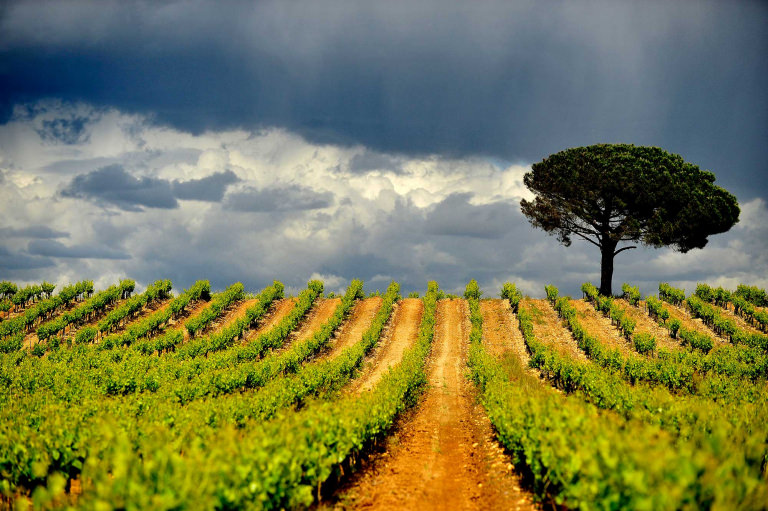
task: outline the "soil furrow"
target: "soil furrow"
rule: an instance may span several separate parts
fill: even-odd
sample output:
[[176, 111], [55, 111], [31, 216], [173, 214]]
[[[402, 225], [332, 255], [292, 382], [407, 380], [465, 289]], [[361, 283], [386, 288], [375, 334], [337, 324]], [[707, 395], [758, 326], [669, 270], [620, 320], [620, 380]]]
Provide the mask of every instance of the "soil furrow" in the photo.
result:
[[483, 344], [487, 352], [498, 358], [509, 353], [517, 357], [530, 375], [540, 379], [540, 373], [536, 370], [529, 367], [530, 355], [527, 349], [523, 335], [519, 328], [517, 319], [512, 311], [508, 301], [501, 299], [480, 300], [480, 309], [483, 321]]
[[520, 301], [520, 307], [526, 310], [531, 314], [535, 338], [540, 341], [549, 344], [562, 353], [566, 354], [582, 362], [587, 362], [588, 360], [585, 354], [578, 346], [570, 331], [564, 326], [562, 321], [546, 299], [532, 299], [526, 298]]
[[468, 307], [465, 300], [441, 300], [438, 304], [436, 333], [428, 371], [429, 386], [422, 401], [409, 420], [404, 422], [388, 443], [388, 452], [382, 453], [360, 477], [344, 497], [345, 502], [358, 508], [373, 509], [515, 509], [529, 506], [508, 474], [512, 466], [492, 437], [490, 425], [477, 402], [473, 384], [465, 379], [469, 332]]
[[341, 302], [341, 298], [327, 298], [323, 299], [318, 299], [310, 311], [308, 315], [300, 325], [298, 329], [290, 334], [282, 347], [277, 350], [279, 352], [289, 348], [293, 343], [300, 342], [309, 338], [332, 316], [338, 306]]
[[711, 305], [717, 308], [718, 312], [720, 312], [722, 316], [724, 316], [730, 319], [735, 323], [737, 327], [744, 331], [750, 333], [765, 334], [762, 332], [743, 318], [735, 313], [733, 309], [733, 304], [726, 308], [710, 304]]
[[418, 337], [419, 327], [423, 313], [423, 304], [420, 299], [412, 298], [406, 298], [401, 300], [396, 304], [391, 325], [385, 332], [377, 347], [369, 359], [365, 364], [361, 376], [357, 378], [348, 386], [349, 392], [358, 393], [372, 389], [386, 372], [401, 361], [404, 352], [414, 344]]
[[250, 330], [242, 342], [247, 343], [273, 328], [286, 316], [290, 313], [295, 306], [296, 302], [296, 298], [288, 298], [274, 301], [266, 315], [260, 320], [255, 329]]
[[646, 313], [644, 302], [640, 302], [637, 307], [633, 306], [623, 299], [614, 299], [614, 303], [620, 307], [626, 313], [628, 317], [636, 321], [635, 334], [647, 332], [654, 336], [658, 347], [673, 351], [679, 351], [683, 349], [678, 341], [670, 337], [668, 330], [659, 324]]
[[[689, 312], [682, 307], [673, 305], [667, 302], [664, 302], [664, 307], [669, 311], [670, 317], [669, 319], [678, 319], [683, 327], [711, 337], [716, 343], [724, 345], [731, 345], [730, 341], [718, 335], [712, 330], [704, 324], [702, 320], [698, 318], [694, 318]], [[640, 303], [644, 306], [644, 302]]]
[[354, 345], [362, 340], [363, 335], [370, 327], [383, 302], [382, 297], [372, 297], [366, 299], [358, 300], [353, 309], [350, 315], [342, 325], [337, 334], [331, 342], [329, 349], [323, 354], [323, 358], [330, 359], [336, 357], [347, 348]]
[[611, 320], [595, 309], [593, 305], [583, 300], [572, 299], [570, 302], [576, 310], [578, 315], [578, 320], [587, 331], [598, 338], [602, 344], [608, 348], [617, 349], [625, 357], [636, 354], [631, 347], [630, 342], [623, 337], [618, 328], [613, 325]]

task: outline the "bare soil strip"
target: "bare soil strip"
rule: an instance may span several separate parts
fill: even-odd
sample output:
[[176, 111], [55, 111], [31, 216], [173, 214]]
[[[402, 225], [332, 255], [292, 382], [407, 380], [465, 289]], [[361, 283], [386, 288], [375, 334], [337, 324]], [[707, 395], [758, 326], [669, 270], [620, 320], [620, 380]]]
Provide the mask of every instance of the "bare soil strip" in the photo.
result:
[[391, 327], [387, 329], [366, 365], [361, 376], [353, 381], [348, 387], [350, 393], [360, 393], [372, 389], [389, 369], [400, 362], [404, 352], [416, 342], [423, 312], [423, 304], [420, 299], [412, 298], [401, 299], [397, 304], [391, 320]]
[[[673, 305], [667, 302], [664, 302], [664, 307], [670, 312], [670, 319], [678, 319], [684, 328], [709, 336], [717, 343], [725, 345], [730, 344], [729, 340], [717, 335], [714, 331], [707, 327], [701, 319], [692, 317], [690, 313], [682, 307]], [[640, 303], [644, 305], [644, 301]]]
[[420, 405], [409, 421], [405, 422], [389, 443], [389, 452], [385, 452], [359, 478], [343, 499], [346, 504], [365, 509], [519, 509], [531, 508], [508, 474], [512, 466], [493, 439], [489, 422], [476, 402], [473, 384], [465, 378], [469, 331], [468, 308], [466, 300], [441, 300], [438, 304], [436, 332], [428, 375], [430, 385]]
[[527, 349], [523, 335], [519, 328], [517, 319], [511, 309], [508, 300], [500, 299], [480, 300], [480, 309], [483, 321], [483, 344], [487, 352], [498, 358], [509, 352], [520, 360], [528, 373], [536, 378], [540, 378], [540, 373], [536, 370], [529, 367], [530, 356]]
[[678, 341], [670, 337], [668, 330], [659, 324], [646, 313], [644, 302], [640, 301], [637, 307], [633, 306], [623, 299], [614, 299], [614, 304], [618, 305], [632, 319], [636, 321], [635, 333], [642, 333], [647, 332], [654, 336], [658, 347], [674, 351], [679, 351], [683, 348]]
[[631, 347], [630, 341], [626, 340], [617, 328], [612, 323], [610, 319], [606, 317], [601, 313], [594, 309], [593, 305], [583, 300], [573, 300], [572, 298], [571, 303], [577, 311], [579, 321], [587, 331], [598, 338], [602, 344], [609, 348], [616, 348], [624, 356], [637, 355]]
[[298, 329], [290, 334], [281, 348], [277, 350], [278, 352], [287, 349], [293, 342], [300, 342], [309, 338], [332, 316], [336, 308], [341, 302], [341, 298], [326, 298], [322, 299], [318, 299], [303, 322]]
[[287, 315], [288, 315], [295, 306], [296, 302], [295, 298], [275, 300], [267, 313], [258, 324], [256, 328], [249, 331], [244, 340], [244, 343], [251, 341], [274, 327]]
[[[74, 340], [77, 332], [83, 328], [97, 325], [100, 320], [104, 318], [106, 314], [124, 303], [128, 299], [121, 299], [108, 306], [90, 321], [81, 325], [76, 326], [70, 325], [66, 328], [67, 334], [57, 334], [65, 339], [69, 338]], [[39, 342], [36, 331], [36, 327], [24, 337], [23, 345], [31, 348]], [[84, 303], [84, 301], [80, 301], [72, 304], [68, 307], [58, 312], [44, 322], [51, 321], [65, 312], [70, 311]]]
[[206, 331], [210, 333], [228, 327], [237, 320], [245, 316], [246, 310], [258, 302], [258, 299], [254, 298], [252, 299], [244, 300], [235, 302], [225, 309], [225, 312], [217, 319], [213, 321], [211, 325]]
[[[727, 308], [721, 307], [711, 304], [716, 307], [721, 314], [722, 315], [729, 318], [733, 320], [737, 327], [747, 332], [752, 333], [757, 333], [764, 334], [760, 330], [749, 323], [743, 318], [735, 313], [732, 308]], [[734, 307], [731, 304], [730, 307]]]
[[370, 297], [372, 298], [362, 299], [356, 302], [352, 312], [345, 322], [341, 326], [337, 334], [331, 342], [331, 346], [327, 352], [323, 354], [323, 358], [331, 359], [337, 356], [347, 348], [361, 341], [364, 333], [371, 325], [383, 302], [382, 297]]
[[189, 332], [183, 327], [186, 320], [201, 313], [203, 309], [209, 305], [210, 301], [199, 300], [191, 303], [185, 309], [184, 313], [178, 319], [170, 319], [166, 328], [166, 330], [183, 330], [184, 338], [184, 342], [189, 340]]
[[526, 298], [520, 301], [520, 307], [528, 311], [531, 315], [533, 320], [534, 334], [537, 339], [542, 342], [547, 343], [561, 352], [584, 362], [588, 361], [587, 357], [580, 348], [568, 329], [563, 325], [562, 321], [546, 299], [532, 299]]

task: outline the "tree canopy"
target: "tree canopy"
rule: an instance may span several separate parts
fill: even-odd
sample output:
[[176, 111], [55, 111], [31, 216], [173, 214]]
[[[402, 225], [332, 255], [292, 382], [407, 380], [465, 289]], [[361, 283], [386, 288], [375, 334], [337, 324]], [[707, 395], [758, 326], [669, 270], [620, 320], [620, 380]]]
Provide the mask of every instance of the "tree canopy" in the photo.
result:
[[601, 251], [601, 293], [610, 295], [614, 256], [636, 246], [632, 245], [618, 247], [621, 242], [637, 242], [657, 248], [667, 246], [682, 252], [705, 247], [710, 235], [725, 232], [737, 222], [740, 211], [736, 197], [714, 183], [716, 175], [658, 147], [635, 146], [630, 144], [600, 144], [568, 149], [549, 156], [532, 166], [532, 170], [524, 175], [524, 184], [536, 195], [532, 201], [521, 200], [522, 211], [533, 225], [557, 237], [564, 245], [569, 246], [574, 235], [597, 246]]

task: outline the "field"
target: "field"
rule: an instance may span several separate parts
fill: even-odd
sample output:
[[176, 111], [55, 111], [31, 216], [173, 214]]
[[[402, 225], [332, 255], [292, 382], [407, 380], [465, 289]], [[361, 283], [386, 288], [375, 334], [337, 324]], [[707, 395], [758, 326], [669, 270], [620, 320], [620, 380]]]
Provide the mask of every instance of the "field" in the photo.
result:
[[312, 281], [296, 296], [287, 296], [280, 281], [250, 295], [239, 282], [215, 294], [206, 280], [174, 294], [171, 281], [158, 281], [136, 294], [134, 281], [123, 280], [102, 291], [86, 280], [57, 290], [47, 283], [25, 287], [0, 283], [0, 472], [1, 508], [73, 509], [280, 509], [284, 508], [363, 509], [765, 509], [768, 505], [768, 320], [766, 291], [745, 285], [731, 291], [700, 284], [690, 296], [662, 282], [657, 296], [642, 297], [637, 289], [625, 283], [621, 296], [601, 297], [593, 285], [585, 282], [582, 297], [561, 296], [556, 286], [546, 286], [546, 299], [525, 298], [513, 284], [484, 292], [471, 280], [462, 297], [447, 295], [432, 281], [420, 296], [403, 297], [394, 281], [384, 293], [365, 293], [363, 281], [353, 280], [342, 297], [324, 292], [323, 282]]

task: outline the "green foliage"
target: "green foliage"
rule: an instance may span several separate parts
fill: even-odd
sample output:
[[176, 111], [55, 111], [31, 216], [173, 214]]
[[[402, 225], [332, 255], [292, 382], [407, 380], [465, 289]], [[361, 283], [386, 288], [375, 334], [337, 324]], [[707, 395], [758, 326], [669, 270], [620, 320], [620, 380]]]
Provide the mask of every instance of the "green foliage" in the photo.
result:
[[[120, 346], [132, 345], [142, 338], [149, 338], [161, 331], [171, 318], [181, 315], [190, 302], [210, 298], [210, 283], [206, 280], [201, 280], [172, 300], [166, 308], [160, 309], [143, 319], [128, 326], [124, 332], [105, 336], [98, 346], [98, 350], [108, 350]], [[182, 339], [183, 335], [178, 332], [171, 332], [142, 344], [140, 348], [146, 353], [151, 353], [157, 350], [162, 350], [174, 345]]]
[[641, 294], [638, 287], [633, 287], [626, 283], [622, 285], [623, 296], [631, 305], [636, 306], [638, 305], [641, 299]]
[[238, 282], [232, 285], [223, 292], [214, 296], [209, 305], [198, 314], [187, 320], [184, 325], [190, 336], [194, 338], [197, 333], [202, 331], [210, 325], [214, 320], [220, 316], [229, 305], [244, 298], [244, 289], [243, 284]]
[[[529, 481], [539, 498], [555, 506], [603, 509], [676, 509], [688, 506], [725, 506], [761, 501], [764, 497], [760, 457], [765, 451], [765, 441], [757, 434], [744, 439], [743, 432], [721, 420], [721, 416], [693, 402], [679, 406], [670, 394], [624, 384], [613, 375], [590, 364], [580, 364], [535, 339], [531, 314], [521, 308], [518, 316], [520, 327], [532, 356], [530, 363], [566, 391], [578, 397], [568, 397], [549, 391], [526, 373], [515, 356], [498, 361], [485, 352], [476, 334], [470, 350], [470, 368], [482, 394], [482, 401], [502, 443], [513, 453], [518, 468]], [[600, 414], [577, 398], [583, 397], [598, 407], [618, 411], [621, 415]], [[473, 332], [481, 328], [481, 319], [469, 302]], [[720, 468], [726, 465], [740, 472], [724, 478]], [[739, 444], [743, 441], [751, 445], [745, 449]], [[634, 484], [626, 484], [630, 473]], [[729, 442], [730, 435], [741, 437]], [[669, 436], [659, 426], [672, 432]]]
[[739, 297], [757, 306], [764, 307], [768, 307], [768, 295], [764, 289], [761, 289], [755, 286], [750, 286], [742, 284], [738, 284], [736, 292], [735, 290], [734, 295]]
[[476, 280], [472, 279], [467, 285], [464, 294], [464, 298], [468, 299], [472, 299], [479, 300], [482, 293]]
[[523, 296], [521, 292], [517, 288], [515, 284], [510, 283], [506, 283], [502, 286], [501, 293], [501, 298], [508, 300], [509, 303], [513, 312], [517, 313], [520, 302]]
[[45, 340], [51, 336], [63, 331], [71, 325], [76, 326], [84, 323], [92, 319], [96, 316], [102, 313], [111, 305], [120, 299], [129, 296], [135, 286], [135, 281], [128, 279], [120, 281], [118, 285], [114, 285], [103, 291], [97, 294], [78, 307], [62, 314], [55, 319], [41, 325], [37, 330], [37, 335], [40, 340]]
[[166, 298], [170, 295], [172, 285], [170, 280], [159, 280], [149, 285], [145, 292], [130, 298], [123, 304], [109, 312], [98, 324], [98, 329], [100, 333], [108, 333], [119, 326], [123, 322], [129, 319], [147, 305]]
[[78, 331], [75, 337], [75, 344], [87, 344], [93, 342], [98, 332], [97, 328], [91, 327], [85, 327]]
[[735, 344], [744, 344], [768, 353], [768, 335], [759, 333], [748, 332], [738, 327], [732, 319], [722, 314], [717, 308], [706, 303], [695, 295], [686, 298], [686, 304], [691, 312], [694, 316], [700, 318], [718, 334], [730, 338], [731, 342]]
[[[706, 245], [708, 236], [727, 231], [738, 221], [739, 209], [736, 197], [714, 184], [715, 175], [659, 148], [623, 144], [599, 144], [591, 146], [568, 149], [552, 155], [533, 165], [532, 170], [524, 176], [524, 183], [536, 196], [533, 201], [521, 200], [522, 210], [534, 226], [556, 235], [563, 244], [570, 245], [572, 235], [582, 235], [601, 242], [632, 240], [656, 247], [669, 245], [683, 252]], [[600, 225], [597, 230], [590, 225]]]
[[659, 283], [659, 298], [670, 303], [674, 305], [680, 305], [684, 302], [685, 298], [685, 294], [684, 290], [678, 289], [671, 286], [667, 283]]
[[654, 336], [647, 332], [639, 333], [633, 337], [634, 348], [638, 353], [643, 354], [652, 353], [656, 348], [656, 340]]
[[408, 298], [419, 298], [419, 293], [415, 291], [413, 291], [408, 294]]
[[7, 281], [0, 281], [0, 295], [5, 299], [12, 297], [18, 290], [17, 285], [11, 282]]

